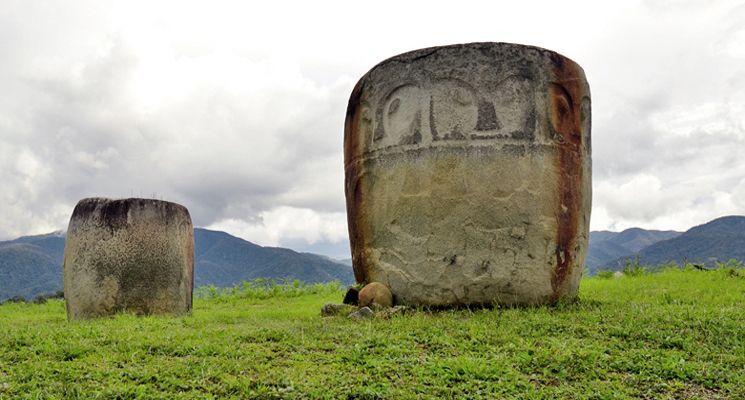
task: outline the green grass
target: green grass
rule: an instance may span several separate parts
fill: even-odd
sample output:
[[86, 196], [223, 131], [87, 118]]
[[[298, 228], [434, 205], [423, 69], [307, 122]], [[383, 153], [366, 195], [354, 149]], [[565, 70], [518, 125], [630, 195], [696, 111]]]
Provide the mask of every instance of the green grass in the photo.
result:
[[353, 321], [343, 317], [322, 319], [318, 312], [325, 302], [340, 302], [343, 293], [337, 287], [303, 286], [268, 297], [258, 294], [256, 287], [209, 295], [207, 288], [196, 301], [191, 317], [140, 317], [125, 315], [92, 321], [67, 323], [63, 301], [55, 300], [40, 305], [19, 303], [0, 305], [0, 399], [103, 398], [107, 399], [302, 398], [383, 399], [431, 398], [610, 399], [638, 398], [649, 399], [745, 399], [745, 269], [726, 268], [714, 271], [674, 270], [619, 278], [592, 278], [582, 281], [580, 301], [550, 307], [475, 309], [432, 311], [423, 310], [390, 319]]

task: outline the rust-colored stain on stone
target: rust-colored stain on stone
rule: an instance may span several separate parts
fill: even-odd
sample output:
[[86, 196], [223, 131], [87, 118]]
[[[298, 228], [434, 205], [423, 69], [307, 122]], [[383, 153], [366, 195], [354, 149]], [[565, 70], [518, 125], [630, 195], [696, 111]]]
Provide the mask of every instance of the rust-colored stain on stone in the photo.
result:
[[574, 257], [577, 244], [578, 223], [582, 205], [582, 140], [581, 105], [585, 90], [582, 84], [584, 79], [578, 65], [557, 55], [552, 57], [555, 83], [551, 83], [549, 89], [551, 105], [550, 116], [559, 149], [557, 158], [558, 184], [557, 233], [556, 262], [552, 281], [553, 296], [556, 300], [564, 293], [567, 279], [576, 261]]
[[549, 50], [507, 43], [469, 43], [410, 51], [380, 62], [358, 81], [349, 99], [344, 131], [345, 196], [353, 267], [358, 283], [380, 282], [388, 287], [401, 304], [435, 305], [472, 304], [545, 304], [576, 296], [586, 247], [591, 202], [590, 113], [589, 86], [580, 67], [571, 60]]
[[360, 80], [353, 90], [348, 103], [344, 134], [345, 193], [346, 199], [348, 225], [354, 274], [357, 282], [367, 282], [367, 274], [365, 268], [366, 262], [364, 253], [366, 225], [363, 204], [362, 181], [362, 145], [360, 141], [363, 137], [358, 130], [361, 126], [360, 121], [362, 110], [361, 104], [362, 88], [362, 80]]

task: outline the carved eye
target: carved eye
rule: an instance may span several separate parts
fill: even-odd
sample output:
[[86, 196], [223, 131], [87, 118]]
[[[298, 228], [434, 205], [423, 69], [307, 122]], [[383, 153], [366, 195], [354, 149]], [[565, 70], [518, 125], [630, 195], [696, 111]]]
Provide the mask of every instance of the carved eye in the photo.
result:
[[400, 100], [399, 98], [395, 98], [391, 103], [388, 110], [388, 114], [389, 116], [397, 112], [399, 108], [400, 104]]
[[565, 88], [561, 85], [552, 83], [549, 88], [552, 106], [551, 121], [553, 126], [556, 131], [567, 139], [569, 135], [574, 135], [573, 118], [574, 120], [571, 97]]
[[569, 119], [571, 116], [571, 108], [569, 104], [569, 101], [565, 95], [560, 94], [554, 98], [555, 103], [554, 103], [558, 118], [563, 121]]
[[473, 104], [473, 95], [462, 88], [455, 88], [451, 93], [453, 100], [459, 104], [465, 106]]
[[369, 122], [372, 121], [372, 116], [369, 107], [363, 107], [361, 115], [363, 121]]

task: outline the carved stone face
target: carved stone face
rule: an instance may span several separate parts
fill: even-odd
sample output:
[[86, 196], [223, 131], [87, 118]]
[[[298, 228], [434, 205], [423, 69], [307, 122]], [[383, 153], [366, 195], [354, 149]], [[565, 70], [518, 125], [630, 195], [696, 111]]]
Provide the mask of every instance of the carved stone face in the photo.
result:
[[[503, 137], [528, 138], [533, 136], [535, 128], [535, 88], [527, 78], [511, 75], [498, 83], [495, 91], [491, 93], [481, 93], [472, 85], [464, 81], [455, 79], [441, 79], [428, 84], [410, 85], [403, 85], [394, 89], [380, 105], [377, 111], [378, 119], [371, 149], [379, 149], [395, 145], [420, 144], [443, 140], [476, 140]], [[497, 116], [495, 109], [509, 111]], [[428, 128], [423, 135], [423, 127]]]
[[377, 110], [377, 124], [374, 138], [374, 146], [385, 147], [402, 144], [414, 144], [421, 143], [422, 137], [421, 133], [423, 100], [424, 94], [420, 88], [413, 86], [406, 85], [393, 90], [380, 105]]
[[580, 66], [556, 53], [539, 48], [501, 43], [475, 43], [418, 50], [383, 61], [361, 79], [350, 99], [345, 130], [345, 163], [347, 204], [355, 273], [358, 281], [379, 281], [388, 285], [403, 302], [426, 304], [483, 303], [540, 303], [575, 294], [587, 245], [590, 198], [590, 91]]

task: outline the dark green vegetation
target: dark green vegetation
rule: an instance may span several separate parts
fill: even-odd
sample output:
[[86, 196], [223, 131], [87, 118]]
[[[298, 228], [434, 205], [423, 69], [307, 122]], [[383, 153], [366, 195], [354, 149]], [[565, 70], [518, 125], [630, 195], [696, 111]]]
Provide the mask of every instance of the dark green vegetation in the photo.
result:
[[11, 241], [0, 242], [0, 302], [14, 296], [20, 296], [31, 300], [38, 295], [52, 293], [62, 289], [62, 262], [64, 250], [64, 237], [59, 232], [46, 235], [22, 237]]
[[640, 270], [621, 278], [592, 278], [582, 281], [580, 300], [551, 307], [430, 311], [422, 310], [385, 320], [352, 321], [343, 317], [323, 319], [318, 316], [322, 304], [342, 299], [339, 285], [250, 285], [196, 300], [192, 317], [139, 317], [123, 315], [108, 319], [67, 323], [61, 300], [39, 305], [17, 303], [0, 305], [0, 399], [106, 398], [111, 399], [295, 398], [390, 399], [427, 398], [617, 399], [745, 399], [745, 269], [728, 268], [708, 272], [691, 268], [648, 274]]
[[[229, 287], [241, 281], [261, 278], [299, 280], [313, 283], [337, 280], [344, 283], [351, 283], [354, 279], [351, 267], [322, 256], [308, 253], [301, 253], [282, 248], [263, 247], [222, 232], [196, 228], [194, 232], [195, 242], [195, 286], [208, 285]], [[53, 293], [62, 289], [62, 266], [64, 250], [64, 236], [60, 233], [23, 237], [12, 241], [0, 242], [0, 301], [16, 296], [20, 296], [30, 300], [40, 295]]]

